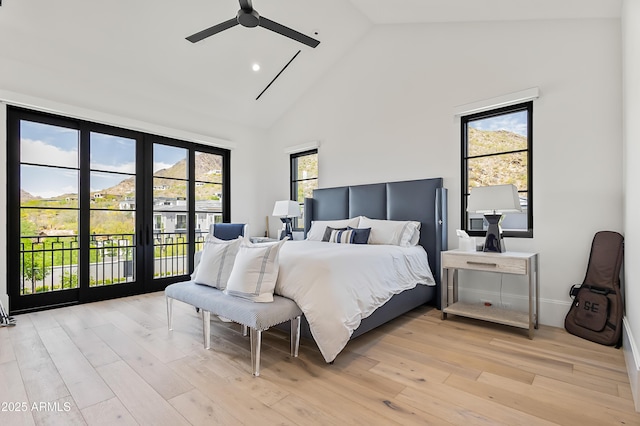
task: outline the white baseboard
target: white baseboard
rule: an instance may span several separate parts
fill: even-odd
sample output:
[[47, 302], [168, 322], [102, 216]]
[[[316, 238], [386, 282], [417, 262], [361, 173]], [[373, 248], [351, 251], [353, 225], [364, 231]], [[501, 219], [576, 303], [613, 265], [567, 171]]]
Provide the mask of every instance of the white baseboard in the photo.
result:
[[640, 355], [633, 336], [627, 322], [626, 317], [623, 320], [623, 349], [625, 361], [631, 387], [636, 411], [640, 412]]

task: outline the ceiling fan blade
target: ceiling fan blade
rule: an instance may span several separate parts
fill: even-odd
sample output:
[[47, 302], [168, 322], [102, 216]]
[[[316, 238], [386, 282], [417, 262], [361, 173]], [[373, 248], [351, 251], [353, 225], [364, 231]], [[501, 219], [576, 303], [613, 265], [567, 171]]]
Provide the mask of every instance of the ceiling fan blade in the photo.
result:
[[308, 36], [264, 17], [260, 15], [259, 26], [295, 40], [313, 48], [314, 48], [321, 42]]
[[213, 35], [230, 28], [238, 24], [237, 18], [233, 18], [229, 20], [213, 26], [185, 38], [190, 42], [195, 43]]

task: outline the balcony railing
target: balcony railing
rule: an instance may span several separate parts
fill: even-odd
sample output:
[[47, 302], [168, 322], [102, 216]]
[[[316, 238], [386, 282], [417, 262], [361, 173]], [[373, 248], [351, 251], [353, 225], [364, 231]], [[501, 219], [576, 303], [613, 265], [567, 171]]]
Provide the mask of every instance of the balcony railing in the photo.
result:
[[[154, 239], [154, 278], [188, 274], [188, 240], [186, 232], [172, 232], [174, 233], [154, 231], [153, 235]], [[201, 251], [208, 232], [204, 232], [196, 231], [195, 240], [195, 251]]]
[[[21, 269], [20, 294], [25, 295], [79, 288], [79, 271], [78, 267], [79, 249], [78, 235], [64, 236], [37, 236], [21, 236]], [[136, 282], [136, 270], [137, 252], [135, 244], [135, 234], [93, 234], [90, 239], [89, 250], [89, 286], [94, 287]], [[187, 233], [153, 232], [154, 248], [154, 278], [184, 275], [189, 273], [188, 248]], [[195, 242], [197, 251], [202, 249], [207, 232], [197, 232]]]
[[20, 295], [54, 291], [78, 287], [77, 272], [77, 262], [79, 247], [77, 236], [22, 236], [21, 241], [21, 274]]

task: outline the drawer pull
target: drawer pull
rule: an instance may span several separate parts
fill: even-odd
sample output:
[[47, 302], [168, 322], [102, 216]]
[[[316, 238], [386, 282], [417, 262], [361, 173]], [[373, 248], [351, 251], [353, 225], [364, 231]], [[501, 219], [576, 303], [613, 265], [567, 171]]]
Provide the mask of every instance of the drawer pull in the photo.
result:
[[467, 261], [467, 264], [474, 265], [479, 265], [488, 266], [497, 267], [497, 263], [492, 263], [473, 261]]

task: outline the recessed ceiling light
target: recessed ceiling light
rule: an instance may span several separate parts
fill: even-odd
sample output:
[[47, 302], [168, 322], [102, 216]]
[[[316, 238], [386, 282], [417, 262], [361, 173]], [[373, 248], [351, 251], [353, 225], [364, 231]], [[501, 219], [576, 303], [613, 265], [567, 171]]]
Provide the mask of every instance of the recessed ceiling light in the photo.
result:
[[260, 70], [260, 65], [258, 63], [254, 63], [252, 66], [253, 71], [257, 72], [258, 71]]

